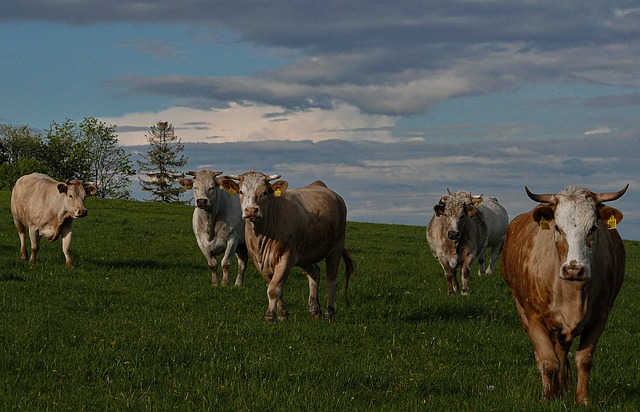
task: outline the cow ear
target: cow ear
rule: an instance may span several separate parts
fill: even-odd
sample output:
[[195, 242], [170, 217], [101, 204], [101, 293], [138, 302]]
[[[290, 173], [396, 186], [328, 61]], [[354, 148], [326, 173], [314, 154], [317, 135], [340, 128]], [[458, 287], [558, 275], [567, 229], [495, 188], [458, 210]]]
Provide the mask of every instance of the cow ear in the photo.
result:
[[187, 178], [183, 178], [179, 180], [179, 184], [184, 188], [187, 189], [191, 189], [193, 186], [194, 179]]
[[279, 197], [282, 193], [284, 191], [288, 188], [288, 182], [284, 180], [279, 180], [270, 185], [275, 197]]
[[616, 229], [617, 224], [621, 222], [623, 218], [623, 214], [617, 209], [609, 206], [603, 205], [598, 206], [598, 213], [601, 219], [606, 222], [608, 229]]
[[482, 196], [483, 195], [479, 196], [473, 196], [472, 198], [472, 202], [475, 206], [479, 205], [484, 202], [482, 201], [484, 200]]
[[535, 221], [539, 224], [541, 228], [546, 230], [549, 229], [549, 222], [554, 219], [554, 207], [549, 205], [538, 205], [532, 212], [532, 216]]
[[231, 194], [235, 194], [239, 193], [239, 186], [235, 181], [228, 179], [220, 179], [219, 183], [221, 187], [229, 193]]
[[475, 206], [473, 205], [467, 205], [466, 208], [466, 214], [469, 218], [470, 217], [474, 216], [477, 210]]
[[443, 204], [439, 203], [439, 204], [434, 205], [433, 209], [437, 216], [440, 216], [444, 214], [444, 210], [445, 208]]
[[59, 183], [57, 186], [58, 191], [62, 194], [63, 193], [67, 193], [67, 188], [68, 188], [67, 184], [63, 183]]
[[97, 188], [94, 186], [86, 186], [84, 187], [86, 195], [91, 196], [95, 195], [97, 192]]

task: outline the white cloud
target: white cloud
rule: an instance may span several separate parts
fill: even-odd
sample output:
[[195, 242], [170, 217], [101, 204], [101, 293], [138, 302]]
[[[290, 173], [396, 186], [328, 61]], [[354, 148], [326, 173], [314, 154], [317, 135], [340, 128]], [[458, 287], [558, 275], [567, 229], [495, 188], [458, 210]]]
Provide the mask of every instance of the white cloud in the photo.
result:
[[612, 130], [608, 127], [598, 127], [594, 129], [586, 132], [585, 131], [584, 135], [592, 135], [603, 134], [607, 134], [611, 133]]
[[184, 142], [199, 142], [218, 143], [274, 140], [281, 141], [287, 140], [294, 141], [309, 140], [315, 142], [326, 140], [341, 139], [356, 141], [368, 141], [389, 142], [393, 140], [389, 129], [395, 126], [397, 118], [391, 116], [362, 114], [356, 107], [345, 105], [337, 105], [333, 110], [311, 109], [303, 111], [287, 111], [281, 107], [261, 105], [243, 105], [231, 103], [228, 108], [212, 110], [201, 110], [183, 107], [173, 107], [160, 112], [134, 113], [112, 118], [101, 118], [105, 123], [118, 125], [117, 133], [120, 143], [125, 146], [144, 145], [148, 143], [146, 136], [150, 127], [161, 121], [167, 121], [174, 126], [176, 135]]

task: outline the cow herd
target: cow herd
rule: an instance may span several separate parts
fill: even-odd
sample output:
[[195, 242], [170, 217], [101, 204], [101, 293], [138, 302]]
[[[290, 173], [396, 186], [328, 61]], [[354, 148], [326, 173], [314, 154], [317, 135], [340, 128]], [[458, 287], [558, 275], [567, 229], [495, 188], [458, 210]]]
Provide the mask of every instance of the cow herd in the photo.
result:
[[[554, 397], [568, 388], [572, 379], [568, 355], [574, 339], [581, 336], [575, 356], [577, 373], [576, 404], [590, 404], [588, 381], [596, 346], [623, 280], [625, 265], [625, 247], [615, 227], [622, 219], [621, 211], [604, 204], [624, 196], [628, 186], [616, 192], [594, 193], [585, 188], [570, 186], [555, 194], [535, 194], [525, 187], [526, 195], [538, 205], [510, 221], [507, 212], [494, 197], [485, 198], [466, 192], [448, 193], [439, 199], [426, 231], [427, 244], [444, 271], [449, 294], [455, 295], [459, 287], [456, 271], [460, 269], [463, 295], [468, 295], [471, 266], [477, 259], [480, 274], [490, 274], [501, 254], [501, 274], [511, 289], [522, 324], [531, 341], [541, 378], [544, 398]], [[238, 270], [235, 285], [241, 287], [249, 255], [267, 284], [268, 307], [265, 320], [286, 319], [288, 315], [283, 296], [283, 287], [293, 267], [299, 267], [307, 274], [309, 285], [308, 309], [314, 320], [324, 317], [318, 295], [321, 260], [326, 263], [327, 297], [324, 318], [331, 322], [334, 318], [339, 265], [343, 260], [346, 268], [345, 299], [348, 306], [348, 285], [355, 265], [345, 246], [347, 211], [344, 199], [320, 181], [293, 190], [279, 175], [268, 175], [255, 171], [225, 176], [221, 172], [201, 171], [185, 173], [190, 177], [179, 181], [184, 188], [193, 189], [195, 205], [192, 222], [197, 243], [208, 263], [212, 284], [229, 284], [231, 258], [236, 254]], [[73, 268], [69, 250], [73, 220], [87, 215], [84, 199], [95, 192], [95, 188], [78, 180], [59, 182], [45, 175], [36, 173], [18, 178], [11, 197], [11, 210], [20, 240], [20, 256], [27, 259], [26, 234], [28, 230], [31, 246], [30, 264], [35, 264], [41, 235], [51, 242], [61, 236], [67, 268]], [[217, 259], [222, 254], [222, 281], [218, 278]]]

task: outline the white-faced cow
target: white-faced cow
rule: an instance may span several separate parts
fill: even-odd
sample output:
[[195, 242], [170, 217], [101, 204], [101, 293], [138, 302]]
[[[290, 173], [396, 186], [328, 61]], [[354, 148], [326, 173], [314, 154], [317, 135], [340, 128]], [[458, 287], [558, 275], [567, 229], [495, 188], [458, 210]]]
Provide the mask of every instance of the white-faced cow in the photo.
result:
[[501, 273], [512, 291], [520, 318], [533, 346], [536, 362], [542, 378], [542, 393], [545, 398], [555, 397], [572, 385], [568, 354], [575, 337], [582, 336], [574, 356], [578, 374], [575, 400], [576, 404], [590, 404], [588, 381], [597, 342], [605, 326], [610, 311], [622, 284], [625, 268], [625, 252], [623, 243], [615, 227], [622, 219], [622, 212], [603, 203], [621, 198], [628, 186], [614, 193], [594, 193], [582, 187], [569, 187], [556, 194], [533, 194], [525, 187], [528, 196], [540, 204], [527, 213], [517, 216], [509, 226], [501, 261]]
[[222, 182], [225, 187], [240, 194], [242, 214], [246, 221], [245, 234], [248, 249], [256, 267], [268, 284], [267, 291], [269, 305], [265, 317], [266, 321], [274, 321], [277, 313], [278, 319], [286, 319], [288, 314], [283, 299], [283, 288], [293, 266], [301, 267], [307, 275], [309, 284], [308, 307], [313, 319], [319, 319], [322, 314], [318, 297], [320, 278], [319, 262], [325, 259], [327, 275], [327, 304], [324, 316], [327, 321], [333, 320], [335, 311], [335, 298], [340, 260], [344, 259], [346, 267], [345, 300], [348, 306], [348, 283], [354, 268], [353, 261], [344, 246], [347, 212], [344, 200], [320, 181], [316, 181], [302, 188], [287, 190], [288, 182], [281, 180], [270, 184], [272, 180], [280, 179], [280, 175], [268, 175], [253, 171], [237, 176], [230, 176]]
[[220, 187], [217, 177], [223, 172], [213, 172], [209, 170], [202, 170], [195, 172], [189, 170], [186, 174], [194, 178], [180, 179], [180, 184], [187, 189], [193, 188], [195, 207], [192, 219], [193, 230], [199, 247], [208, 262], [211, 274], [211, 282], [214, 286], [219, 284], [217, 272], [217, 256], [224, 254], [221, 261], [222, 269], [222, 285], [228, 285], [231, 260], [235, 252], [237, 259], [237, 276], [235, 282], [235, 286], [242, 286], [248, 255], [244, 239], [244, 231], [245, 225], [238, 197], [231, 194]]
[[87, 216], [87, 210], [84, 205], [85, 196], [96, 193], [96, 188], [78, 180], [73, 180], [66, 182], [59, 182], [44, 174], [34, 173], [19, 178], [12, 191], [11, 200], [11, 210], [20, 240], [20, 255], [22, 260], [26, 260], [27, 256], [26, 241], [26, 234], [28, 230], [31, 246], [31, 256], [28, 262], [35, 264], [41, 235], [51, 242], [62, 236], [62, 248], [67, 268], [73, 268], [70, 252], [70, 247], [73, 219]]

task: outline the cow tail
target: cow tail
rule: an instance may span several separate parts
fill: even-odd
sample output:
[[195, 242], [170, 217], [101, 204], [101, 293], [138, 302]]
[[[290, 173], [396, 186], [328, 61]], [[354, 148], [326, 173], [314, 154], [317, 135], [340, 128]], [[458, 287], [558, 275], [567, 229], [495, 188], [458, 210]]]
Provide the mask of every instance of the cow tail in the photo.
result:
[[349, 308], [350, 304], [348, 291], [349, 283], [350, 278], [353, 273], [355, 269], [355, 264], [350, 255], [347, 249], [343, 249], [342, 256], [345, 263], [346, 269], [345, 293], [345, 305]]

